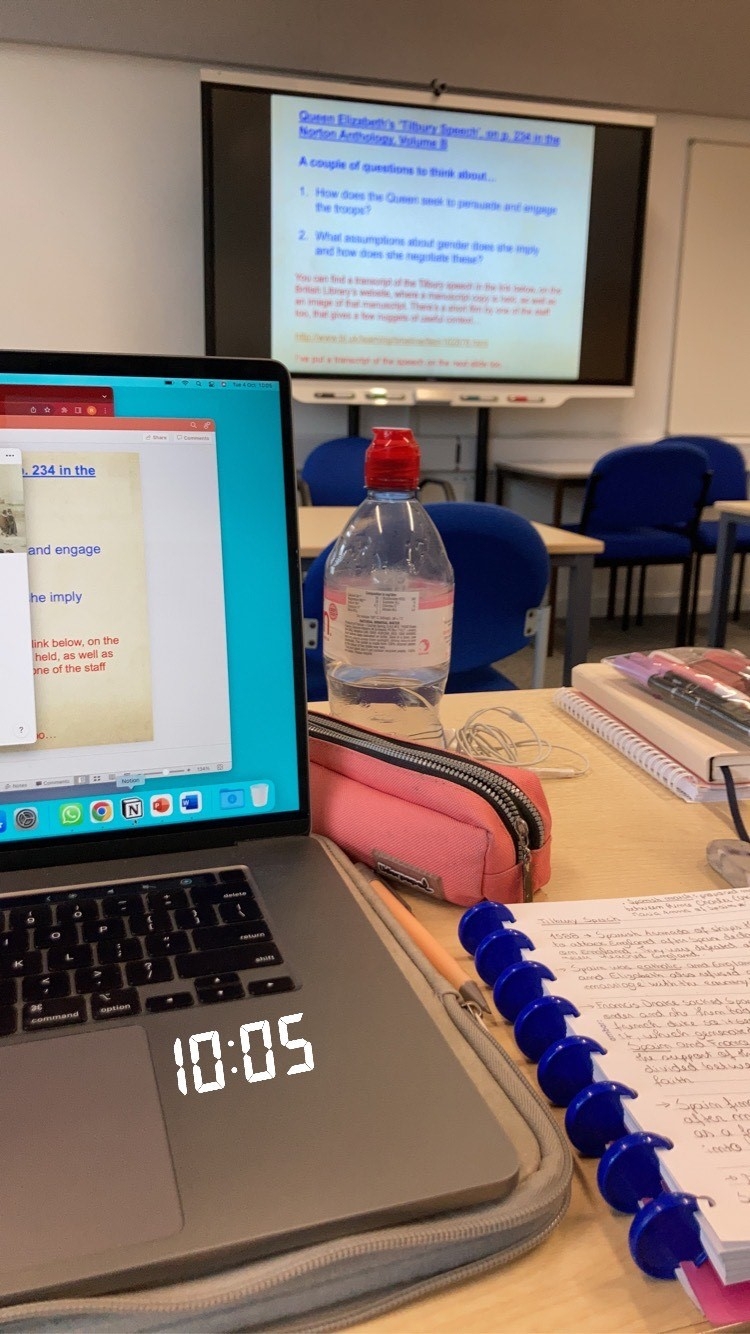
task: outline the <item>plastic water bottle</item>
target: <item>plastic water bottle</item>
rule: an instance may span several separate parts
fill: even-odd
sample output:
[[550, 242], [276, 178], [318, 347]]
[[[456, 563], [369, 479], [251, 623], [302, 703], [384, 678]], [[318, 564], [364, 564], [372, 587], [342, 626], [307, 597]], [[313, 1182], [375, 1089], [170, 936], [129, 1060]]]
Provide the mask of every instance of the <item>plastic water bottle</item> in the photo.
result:
[[420, 469], [420, 450], [409, 429], [376, 428], [365, 458], [366, 497], [329, 554], [325, 570], [323, 644], [329, 701], [332, 715], [375, 730], [442, 745], [444, 736], [438, 713], [449, 670], [454, 591], [453, 572], [437, 529], [416, 496]]

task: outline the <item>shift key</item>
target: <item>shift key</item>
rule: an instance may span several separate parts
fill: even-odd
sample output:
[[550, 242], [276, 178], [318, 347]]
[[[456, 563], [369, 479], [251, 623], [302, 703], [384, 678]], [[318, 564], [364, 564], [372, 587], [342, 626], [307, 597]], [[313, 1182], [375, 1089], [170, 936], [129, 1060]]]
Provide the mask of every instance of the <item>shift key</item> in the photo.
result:
[[183, 978], [194, 978], [210, 974], [277, 965], [283, 962], [282, 957], [276, 948], [263, 945], [238, 945], [225, 948], [177, 956], [174, 962], [178, 975]]

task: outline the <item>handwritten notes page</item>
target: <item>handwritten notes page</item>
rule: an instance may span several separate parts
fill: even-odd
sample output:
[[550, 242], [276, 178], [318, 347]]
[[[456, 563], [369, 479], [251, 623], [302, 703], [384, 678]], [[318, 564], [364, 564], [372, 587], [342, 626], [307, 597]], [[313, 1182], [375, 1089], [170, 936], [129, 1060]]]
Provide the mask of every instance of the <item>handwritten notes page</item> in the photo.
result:
[[570, 1021], [570, 1030], [596, 1038], [607, 1052], [596, 1060], [601, 1078], [619, 1080], [636, 1091], [637, 1098], [625, 1100], [626, 1115], [633, 1128], [664, 1134], [675, 1146], [660, 1155], [666, 1186], [703, 1197], [701, 1225], [706, 1248], [727, 1282], [750, 1278], [750, 889], [728, 889], [709, 892], [512, 907], [518, 925], [535, 944], [533, 956], [549, 966], [557, 979], [547, 989], [572, 1001], [581, 1014]]

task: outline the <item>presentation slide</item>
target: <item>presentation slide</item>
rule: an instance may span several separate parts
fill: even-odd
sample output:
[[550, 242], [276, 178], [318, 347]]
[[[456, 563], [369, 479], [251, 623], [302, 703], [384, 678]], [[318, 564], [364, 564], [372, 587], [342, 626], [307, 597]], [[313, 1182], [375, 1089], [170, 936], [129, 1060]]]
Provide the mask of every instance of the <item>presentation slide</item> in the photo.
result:
[[[13, 641], [26, 647], [17, 671], [17, 699], [0, 734], [0, 789], [58, 785], [92, 779], [228, 771], [232, 758], [215, 425], [212, 421], [106, 417], [85, 421], [23, 416], [0, 418], [0, 453], [14, 451], [17, 467], [0, 469], [8, 479], [0, 488], [3, 535], [0, 540], [0, 628], [7, 616], [25, 617], [26, 632]], [[33, 745], [19, 731], [23, 683], [31, 701]], [[14, 560], [19, 563], [16, 583], [2, 575]]]
[[30, 542], [28, 551], [32, 572], [30, 591], [35, 672], [38, 749], [153, 740], [150, 652], [139, 454], [135, 453], [24, 453], [25, 491]]
[[294, 372], [318, 374], [575, 380], [579, 367], [595, 127], [590, 125], [274, 94], [271, 119], [272, 353]]

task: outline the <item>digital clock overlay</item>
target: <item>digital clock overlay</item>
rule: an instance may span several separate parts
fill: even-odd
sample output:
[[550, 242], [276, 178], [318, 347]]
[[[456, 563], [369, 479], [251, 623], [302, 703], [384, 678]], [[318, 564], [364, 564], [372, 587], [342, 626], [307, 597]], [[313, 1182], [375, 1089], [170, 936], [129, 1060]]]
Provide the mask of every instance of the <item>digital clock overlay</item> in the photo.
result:
[[[271, 1020], [263, 1019], [241, 1024], [238, 1033], [242, 1072], [246, 1081], [252, 1084], [274, 1079], [278, 1073]], [[187, 1043], [194, 1090], [198, 1093], [218, 1091], [226, 1087], [226, 1071], [221, 1038], [218, 1030], [207, 1030], [190, 1036]], [[277, 1020], [277, 1044], [288, 1051], [299, 1051], [304, 1059], [290, 1065], [284, 1073], [289, 1076], [310, 1072], [314, 1069], [314, 1058], [311, 1044], [303, 1036], [290, 1035], [290, 1027], [303, 1020], [302, 1012], [283, 1016]], [[187, 1096], [190, 1090], [183, 1041], [178, 1038], [173, 1046], [179, 1092]], [[236, 1060], [236, 1039], [228, 1039], [225, 1046]], [[213, 1061], [213, 1077], [206, 1080], [203, 1066]], [[240, 1065], [227, 1064], [230, 1075], [240, 1074]]]

